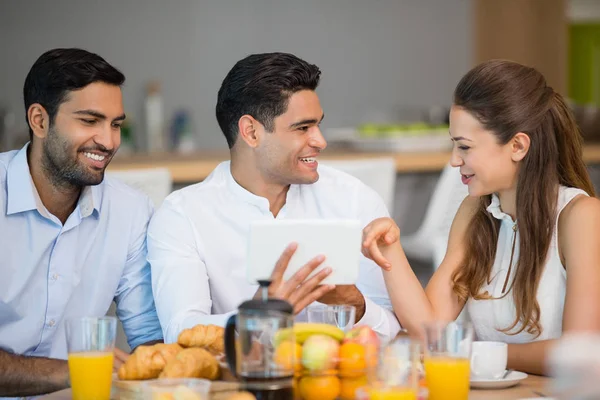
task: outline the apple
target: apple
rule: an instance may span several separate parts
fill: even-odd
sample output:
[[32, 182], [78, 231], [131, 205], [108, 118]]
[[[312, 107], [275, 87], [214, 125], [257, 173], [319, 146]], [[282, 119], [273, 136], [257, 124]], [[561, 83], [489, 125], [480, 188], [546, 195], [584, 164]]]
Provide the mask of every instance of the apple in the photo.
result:
[[373, 367], [377, 364], [380, 345], [380, 340], [376, 332], [369, 326], [362, 325], [355, 327], [346, 333], [343, 343], [347, 343], [350, 342], [359, 344], [365, 347], [365, 352], [366, 362], [368, 367]]
[[311, 371], [321, 371], [335, 368], [337, 364], [339, 352], [339, 342], [329, 336], [320, 334], [316, 334], [310, 336], [304, 343], [302, 349], [302, 365], [307, 369]]
[[356, 326], [346, 333], [345, 337], [343, 342], [353, 342], [367, 346], [366, 345], [374, 346], [379, 348], [380, 344], [380, 340], [377, 334], [371, 327], [364, 325], [359, 325], [361, 326]]

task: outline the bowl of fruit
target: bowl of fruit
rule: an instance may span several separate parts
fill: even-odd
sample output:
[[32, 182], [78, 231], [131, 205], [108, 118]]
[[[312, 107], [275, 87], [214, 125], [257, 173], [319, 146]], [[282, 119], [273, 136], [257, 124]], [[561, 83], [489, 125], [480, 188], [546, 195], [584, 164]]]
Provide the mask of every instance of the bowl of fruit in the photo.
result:
[[209, 400], [210, 381], [204, 379], [188, 378], [174, 378], [172, 379], [161, 379], [144, 382], [142, 386], [142, 391], [145, 399], [154, 400]]
[[293, 368], [295, 372], [294, 386], [296, 399], [307, 400], [315, 400], [354, 399], [357, 389], [368, 384], [369, 375], [377, 368], [380, 341], [376, 333], [369, 326], [357, 326], [345, 333], [340, 329], [333, 325], [319, 323], [296, 323], [293, 329], [289, 328], [281, 331], [275, 336], [275, 362], [286, 368], [290, 362], [294, 363]]

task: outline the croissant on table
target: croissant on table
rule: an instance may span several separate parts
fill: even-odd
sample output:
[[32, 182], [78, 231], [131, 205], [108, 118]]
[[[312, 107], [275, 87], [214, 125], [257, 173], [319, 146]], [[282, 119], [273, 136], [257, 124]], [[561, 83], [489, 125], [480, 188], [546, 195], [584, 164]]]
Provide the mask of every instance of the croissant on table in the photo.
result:
[[192, 347], [183, 350], [176, 355], [175, 358], [170, 360], [164, 368], [159, 378], [202, 378], [212, 380], [218, 379], [220, 370], [218, 362], [214, 356], [202, 348]]
[[163, 343], [150, 346], [139, 346], [123, 365], [118, 369], [118, 377], [122, 380], [144, 380], [157, 378], [161, 372], [165, 367], [179, 352], [183, 350], [181, 346], [175, 343], [171, 344], [161, 344]]
[[214, 325], [197, 325], [191, 328], [183, 330], [178, 337], [178, 343], [184, 347], [201, 347], [216, 355], [220, 354], [224, 352], [224, 328]]

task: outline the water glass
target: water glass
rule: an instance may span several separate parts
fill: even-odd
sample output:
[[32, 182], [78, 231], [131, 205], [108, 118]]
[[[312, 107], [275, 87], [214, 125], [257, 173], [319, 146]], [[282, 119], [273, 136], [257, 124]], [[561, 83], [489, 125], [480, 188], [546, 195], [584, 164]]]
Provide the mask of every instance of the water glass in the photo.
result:
[[355, 323], [356, 307], [349, 305], [336, 305], [314, 304], [307, 307], [307, 314], [308, 322], [324, 323], [336, 326], [345, 332], [347, 332], [352, 329]]

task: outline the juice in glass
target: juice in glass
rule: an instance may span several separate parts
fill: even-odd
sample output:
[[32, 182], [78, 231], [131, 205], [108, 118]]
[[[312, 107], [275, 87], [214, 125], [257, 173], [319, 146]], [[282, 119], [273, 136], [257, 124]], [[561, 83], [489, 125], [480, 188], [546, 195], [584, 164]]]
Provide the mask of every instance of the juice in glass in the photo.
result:
[[109, 400], [110, 396], [112, 380], [113, 356], [113, 352], [99, 352], [92, 351], [88, 352], [78, 352], [68, 354], [68, 361], [71, 385], [74, 400]]
[[427, 385], [429, 392], [429, 400], [441, 400], [451, 398], [454, 400], [467, 400], [469, 392], [470, 365], [469, 360], [464, 358], [438, 356], [436, 357], [429, 357], [425, 358], [424, 363]]
[[380, 389], [368, 389], [369, 400], [417, 400], [417, 396], [415, 391], [408, 388], [384, 388]]
[[116, 334], [117, 321], [115, 317], [77, 317], [66, 320], [66, 327], [69, 371], [72, 391], [74, 400], [110, 400], [110, 396], [112, 381], [113, 356]]

